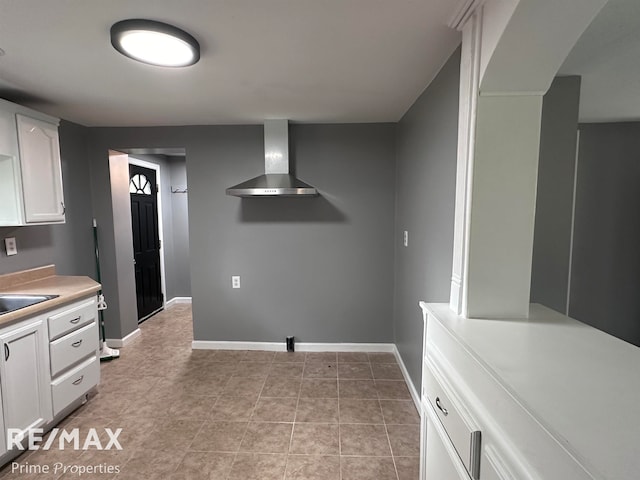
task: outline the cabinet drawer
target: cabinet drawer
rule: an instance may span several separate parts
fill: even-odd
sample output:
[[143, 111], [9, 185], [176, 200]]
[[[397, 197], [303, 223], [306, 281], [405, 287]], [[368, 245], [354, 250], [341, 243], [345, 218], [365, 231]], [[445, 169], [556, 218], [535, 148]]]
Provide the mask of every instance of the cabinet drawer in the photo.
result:
[[90, 298], [92, 299], [75, 304], [66, 309], [54, 314], [48, 318], [49, 334], [49, 339], [53, 340], [62, 336], [84, 325], [97, 321], [97, 311], [95, 298]]
[[97, 356], [93, 356], [70, 371], [62, 375], [51, 383], [53, 406], [53, 414], [56, 415], [87, 392], [98, 383], [100, 374], [100, 366]]
[[433, 362], [427, 357], [424, 368], [424, 374], [425, 384], [424, 388], [428, 401], [464, 465], [473, 479], [479, 479], [481, 444], [480, 432], [462, 406], [461, 402], [446, 383]]
[[50, 353], [51, 375], [54, 376], [75, 363], [90, 355], [95, 355], [98, 348], [98, 337], [97, 322], [92, 323], [70, 333], [50, 343]]
[[[432, 420], [427, 423], [426, 440], [427, 450], [424, 461], [424, 478], [429, 480], [433, 479], [438, 480], [470, 480], [470, 478], [465, 470], [456, 454], [451, 448], [447, 446], [448, 440], [443, 440], [439, 433], [435, 423]], [[433, 412], [426, 412], [428, 414]]]

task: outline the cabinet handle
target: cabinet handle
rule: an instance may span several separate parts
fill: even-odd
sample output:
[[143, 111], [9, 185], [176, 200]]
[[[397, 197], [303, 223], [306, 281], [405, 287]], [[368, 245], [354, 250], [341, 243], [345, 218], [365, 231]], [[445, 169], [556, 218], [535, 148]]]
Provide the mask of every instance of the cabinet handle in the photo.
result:
[[73, 385], [78, 385], [83, 381], [84, 375], [81, 376], [81, 377], [71, 383], [73, 383]]
[[64, 203], [65, 202], [61, 202], [62, 210], [62, 215], [65, 215], [66, 213], [66, 207]]
[[5, 361], [7, 361], [10, 355], [10, 350], [8, 344], [5, 343], [4, 345], [5, 355]]
[[83, 340], [81, 339], [77, 341], [73, 343], [72, 342], [72, 346], [77, 348], [78, 347], [81, 345]]
[[436, 397], [436, 406], [437, 406], [439, 410], [441, 410], [444, 415], [447, 416], [448, 414], [448, 410], [442, 406], [441, 402], [439, 397]]
[[75, 318], [70, 320], [70, 323], [75, 324], [79, 322], [81, 318], [81, 316], [79, 316]]

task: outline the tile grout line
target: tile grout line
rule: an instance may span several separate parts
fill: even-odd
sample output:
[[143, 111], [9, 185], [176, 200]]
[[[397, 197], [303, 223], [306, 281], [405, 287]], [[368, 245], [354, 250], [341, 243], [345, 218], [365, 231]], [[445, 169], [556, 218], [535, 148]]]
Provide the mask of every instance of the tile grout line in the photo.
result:
[[[380, 400], [380, 395], [377, 389], [377, 384], [374, 378], [374, 384], [378, 398], [378, 403], [380, 407], [383, 418], [383, 422], [390, 452], [396, 476], [396, 480], [399, 480], [399, 476], [397, 467], [393, 450], [391, 443], [389, 434], [386, 422], [384, 418], [384, 414], [381, 407]], [[372, 369], [372, 377], [373, 375], [373, 366]]]
[[386, 423], [384, 425], [389, 447], [394, 468], [396, 475], [396, 479], [399, 479], [399, 476], [397, 467], [394, 453], [391, 444], [388, 429]]
[[305, 361], [303, 365], [303, 369], [300, 379], [301, 377], [296, 403], [296, 407], [294, 412], [294, 416], [291, 433], [290, 439], [289, 446], [287, 453], [283, 475], [283, 480], [286, 480], [286, 475], [289, 462], [289, 455], [290, 455], [293, 442], [293, 438], [295, 430], [298, 407], [301, 395], [302, 383], [304, 379], [304, 372], [306, 364], [306, 359], [307, 357], [305, 353]]
[[237, 459], [240, 452], [241, 447], [244, 440], [248, 431], [248, 427], [258, 402], [259, 402], [262, 392], [266, 383], [266, 378], [268, 378], [268, 374], [264, 379], [258, 396], [254, 405], [254, 409], [249, 417], [244, 431], [241, 439], [238, 445], [238, 449], [235, 453], [233, 461], [224, 480], [228, 480], [230, 476]]

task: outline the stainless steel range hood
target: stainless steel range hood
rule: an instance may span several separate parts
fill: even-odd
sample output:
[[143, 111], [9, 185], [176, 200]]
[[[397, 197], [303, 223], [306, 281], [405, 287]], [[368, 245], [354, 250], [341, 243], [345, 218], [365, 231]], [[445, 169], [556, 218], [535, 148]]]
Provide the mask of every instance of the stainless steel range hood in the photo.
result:
[[290, 174], [289, 167], [288, 136], [288, 120], [266, 120], [264, 126], [265, 162], [265, 174], [251, 179], [226, 189], [227, 195], [242, 197], [310, 197], [317, 196], [318, 192], [316, 188], [298, 179], [294, 175]]

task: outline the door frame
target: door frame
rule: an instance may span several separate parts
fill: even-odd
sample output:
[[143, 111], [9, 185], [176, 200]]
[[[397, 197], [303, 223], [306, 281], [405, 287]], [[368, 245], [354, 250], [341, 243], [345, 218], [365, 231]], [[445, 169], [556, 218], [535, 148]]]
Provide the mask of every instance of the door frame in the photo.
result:
[[157, 197], [158, 223], [160, 246], [160, 259], [161, 281], [161, 292], [163, 296], [163, 308], [165, 308], [167, 299], [166, 290], [165, 260], [164, 255], [164, 246], [165, 248], [163, 225], [163, 218], [161, 186], [161, 169], [160, 165], [133, 157], [131, 154], [127, 154], [129, 165], [134, 165], [150, 169], [156, 171]]

